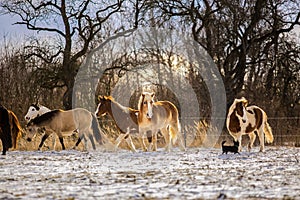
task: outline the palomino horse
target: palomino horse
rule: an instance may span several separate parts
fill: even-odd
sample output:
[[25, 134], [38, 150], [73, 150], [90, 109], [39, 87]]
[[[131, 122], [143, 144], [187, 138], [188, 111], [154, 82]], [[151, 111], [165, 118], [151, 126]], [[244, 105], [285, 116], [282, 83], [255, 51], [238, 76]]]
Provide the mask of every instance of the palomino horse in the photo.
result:
[[[153, 136], [152, 142], [154, 145], [154, 151], [158, 150], [157, 149], [157, 134], [158, 130], [160, 130], [165, 139], [166, 143], [166, 150], [170, 151], [171, 147], [175, 144], [179, 135], [181, 141], [180, 145], [183, 150], [185, 149], [180, 131], [179, 115], [176, 106], [172, 103], [168, 101], [160, 101], [154, 102], [155, 93], [143, 92], [140, 98], [139, 103], [139, 110], [138, 119], [139, 131], [142, 137], [141, 138], [143, 145], [144, 150], [146, 150], [146, 146], [144, 142], [144, 137], [147, 131], [151, 131]], [[151, 148], [151, 143], [147, 149], [150, 150]]]
[[7, 150], [12, 147], [15, 149], [16, 149], [17, 143], [17, 139], [19, 138], [21, 131], [21, 127], [18, 120], [16, 116], [12, 111], [8, 110], [4, 107], [1, 104], [0, 107], [0, 140], [1, 138], [3, 148], [2, 155], [5, 155]]
[[27, 140], [31, 141], [37, 131], [38, 128], [43, 128], [46, 130], [46, 134], [42, 138], [41, 142], [39, 146], [39, 150], [43, 145], [44, 141], [46, 140], [49, 135], [47, 133], [54, 132], [58, 135], [63, 151], [65, 148], [63, 141], [63, 137], [70, 135], [76, 130], [79, 134], [79, 138], [75, 145], [74, 149], [78, 146], [82, 139], [86, 140], [85, 141], [85, 146], [86, 148], [87, 140], [85, 136], [86, 134], [91, 142], [94, 150], [96, 149], [92, 132], [96, 140], [100, 145], [104, 144], [105, 136], [101, 133], [98, 122], [96, 116], [87, 110], [82, 108], [78, 108], [66, 111], [60, 110], [53, 110], [33, 119], [27, 124], [27, 128], [29, 132]]
[[106, 114], [109, 114], [112, 118], [116, 124], [117, 127], [121, 134], [120, 135], [117, 139], [116, 142], [115, 149], [116, 149], [124, 138], [125, 138], [127, 143], [131, 149], [132, 151], [136, 152], [136, 149], [133, 143], [131, 138], [130, 133], [137, 132], [138, 132], [137, 118], [138, 110], [135, 110], [131, 108], [122, 106], [117, 102], [110, 96], [100, 96], [98, 97], [99, 103], [97, 109], [95, 113], [97, 117], [102, 116]]
[[248, 147], [249, 152], [250, 151], [256, 138], [255, 131], [257, 131], [260, 143], [260, 151], [263, 152], [264, 150], [264, 135], [266, 138], [266, 143], [273, 143], [273, 136], [271, 128], [267, 121], [267, 116], [265, 112], [260, 108], [256, 106], [248, 106], [248, 101], [243, 97], [240, 99], [235, 99], [229, 110], [226, 122], [227, 128], [229, 132], [233, 137], [234, 139], [239, 141], [239, 150], [241, 150], [241, 145], [242, 135], [248, 134], [250, 139]]

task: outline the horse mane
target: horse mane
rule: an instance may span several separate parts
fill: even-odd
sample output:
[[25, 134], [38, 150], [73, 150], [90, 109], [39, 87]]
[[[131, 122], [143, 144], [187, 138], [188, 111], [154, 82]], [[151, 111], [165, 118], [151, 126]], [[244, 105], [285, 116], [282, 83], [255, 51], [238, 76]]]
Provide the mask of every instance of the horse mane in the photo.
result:
[[102, 99], [110, 101], [110, 102], [115, 104], [116, 105], [122, 110], [127, 113], [132, 112], [136, 112], [136, 110], [129, 107], [124, 106], [119, 103], [116, 101], [115, 100], [112, 96], [99, 96], [100, 101]]
[[104, 96], [104, 99], [116, 102], [114, 98], [111, 96]]
[[62, 110], [58, 109], [57, 110], [53, 110], [46, 113], [31, 120], [28, 124], [33, 124], [38, 125], [44, 122], [46, 122], [52, 120], [55, 116], [61, 112], [63, 112]]

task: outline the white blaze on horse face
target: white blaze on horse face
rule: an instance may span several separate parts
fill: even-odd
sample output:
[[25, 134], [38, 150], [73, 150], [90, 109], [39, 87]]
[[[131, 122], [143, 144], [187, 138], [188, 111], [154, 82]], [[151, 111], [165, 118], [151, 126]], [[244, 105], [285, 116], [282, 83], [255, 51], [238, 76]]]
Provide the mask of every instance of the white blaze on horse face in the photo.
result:
[[244, 123], [248, 121], [246, 108], [244, 104], [243, 105], [243, 115], [242, 119]]
[[98, 116], [98, 114], [101, 103], [99, 103], [95, 112], [95, 115]]
[[143, 93], [143, 106], [147, 109], [146, 116], [149, 120], [150, 119], [153, 117], [153, 112], [152, 108], [154, 93], [150, 93], [147, 92]]
[[147, 114], [147, 118], [151, 119], [153, 115], [152, 105], [152, 101], [147, 101], [147, 107], [148, 107], [147, 111], [148, 109]]
[[99, 115], [104, 116], [107, 114], [105, 112], [101, 114], [99, 114], [101, 106], [102, 106], [101, 102], [100, 102], [97, 107], [95, 114], [97, 116], [101, 116]]

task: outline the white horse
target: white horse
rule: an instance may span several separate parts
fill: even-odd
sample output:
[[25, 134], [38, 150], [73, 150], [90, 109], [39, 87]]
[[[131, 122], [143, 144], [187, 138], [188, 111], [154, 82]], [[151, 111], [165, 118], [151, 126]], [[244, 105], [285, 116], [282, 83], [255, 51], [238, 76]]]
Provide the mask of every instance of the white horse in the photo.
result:
[[257, 132], [259, 137], [260, 145], [260, 151], [263, 152], [264, 150], [264, 141], [266, 136], [266, 143], [273, 143], [273, 136], [271, 128], [267, 121], [267, 115], [262, 109], [257, 106], [248, 106], [248, 101], [243, 97], [240, 99], [235, 99], [229, 110], [226, 121], [226, 125], [229, 132], [233, 137], [235, 141], [239, 140], [239, 152], [241, 149], [241, 145], [242, 135], [249, 134], [250, 141], [248, 147], [249, 152], [252, 147], [256, 137], [255, 132]]
[[38, 104], [32, 104], [29, 108], [26, 115], [25, 114], [25, 119], [27, 123], [31, 120], [48, 112], [51, 111], [50, 109], [37, 103]]

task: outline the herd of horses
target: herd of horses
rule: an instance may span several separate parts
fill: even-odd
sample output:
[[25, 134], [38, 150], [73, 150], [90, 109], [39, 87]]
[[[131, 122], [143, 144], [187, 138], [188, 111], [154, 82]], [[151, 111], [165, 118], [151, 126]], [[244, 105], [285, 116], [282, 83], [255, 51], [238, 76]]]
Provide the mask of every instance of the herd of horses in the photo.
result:
[[[63, 150], [65, 148], [64, 141], [64, 137], [77, 133], [78, 139], [73, 148], [77, 148], [81, 141], [84, 140], [86, 150], [88, 139], [91, 143], [94, 150], [96, 148], [95, 140], [100, 146], [110, 142], [99, 126], [98, 118], [107, 114], [112, 118], [120, 134], [113, 144], [116, 149], [124, 138], [131, 150], [135, 152], [137, 151], [131, 136], [135, 134], [138, 135], [140, 145], [143, 151], [157, 151], [157, 133], [161, 133], [166, 143], [165, 147], [166, 151], [170, 151], [172, 147], [177, 142], [181, 150], [185, 150], [184, 139], [181, 129], [178, 110], [174, 104], [169, 101], [155, 101], [155, 93], [151, 92], [143, 92], [140, 96], [137, 110], [124, 106], [117, 102], [110, 96], [99, 96], [98, 101], [99, 101], [95, 114], [83, 108], [77, 108], [70, 110], [51, 110], [44, 106], [37, 104], [31, 104], [25, 117], [27, 123], [26, 128], [26, 138], [28, 142], [32, 141], [40, 130], [44, 133], [38, 148], [42, 148], [46, 139], [54, 132], [58, 137]], [[267, 121], [267, 116], [265, 112], [257, 106], [248, 106], [248, 102], [244, 97], [239, 99], [235, 99], [228, 112], [226, 120], [226, 124], [228, 131], [235, 141], [239, 141], [239, 151], [241, 151], [241, 145], [242, 135], [248, 134], [250, 141], [247, 150], [251, 150], [257, 134], [260, 142], [260, 151], [264, 151], [265, 138], [267, 143], [273, 143], [273, 136], [271, 128]], [[17, 149], [17, 141], [21, 134], [22, 129], [16, 115], [11, 111], [0, 105], [0, 137], [3, 149], [2, 153], [4, 156], [9, 148]], [[55, 137], [53, 137], [53, 144], [55, 141]]]

